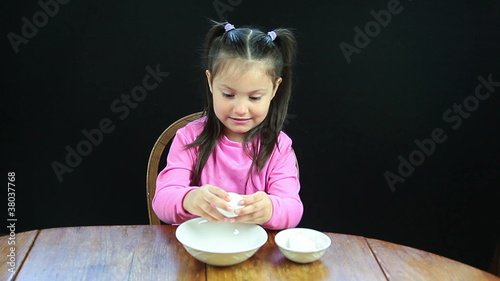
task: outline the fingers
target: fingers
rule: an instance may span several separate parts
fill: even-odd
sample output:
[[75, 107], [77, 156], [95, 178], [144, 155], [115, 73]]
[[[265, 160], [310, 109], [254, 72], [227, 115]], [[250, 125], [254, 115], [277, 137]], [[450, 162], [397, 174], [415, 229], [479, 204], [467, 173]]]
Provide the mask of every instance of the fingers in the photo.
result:
[[205, 201], [209, 202], [217, 207], [225, 209], [229, 206], [228, 201], [229, 203], [231, 199], [228, 193], [223, 189], [215, 186], [207, 185], [206, 188], [209, 191], [203, 194], [207, 195], [205, 197]]
[[215, 207], [226, 209], [229, 207], [228, 201], [230, 201], [229, 195], [223, 189], [213, 186], [209, 185], [205, 185], [191, 191], [187, 193], [184, 199], [183, 205], [185, 210], [190, 213], [207, 219], [211, 221], [221, 221], [225, 218]]
[[260, 191], [251, 195], [242, 196], [244, 197], [240, 204], [245, 206], [244, 208], [233, 211], [238, 215], [235, 219], [230, 219], [230, 222], [241, 222], [250, 223], [263, 224], [267, 222], [271, 219], [273, 211], [272, 207], [272, 203], [267, 194], [264, 192]]
[[260, 191], [250, 195], [243, 195], [243, 199], [239, 203], [244, 208], [233, 210], [237, 217], [233, 218], [227, 218], [215, 208], [217, 207], [229, 211], [233, 211], [229, 203], [231, 199], [228, 193], [221, 188], [209, 185], [205, 185], [191, 191], [186, 194], [183, 205], [186, 211], [193, 214], [215, 222], [241, 222], [248, 223], [263, 224], [267, 222], [271, 219], [273, 211], [272, 203], [267, 193]]

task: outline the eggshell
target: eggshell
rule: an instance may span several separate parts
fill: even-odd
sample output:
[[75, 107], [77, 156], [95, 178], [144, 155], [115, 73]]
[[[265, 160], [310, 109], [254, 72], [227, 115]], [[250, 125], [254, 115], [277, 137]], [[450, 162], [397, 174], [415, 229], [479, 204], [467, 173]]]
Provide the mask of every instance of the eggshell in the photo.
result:
[[[228, 192], [229, 196], [230, 196], [231, 200], [229, 203], [232, 209], [234, 210], [243, 208], [245, 206], [238, 205], [238, 204], [243, 198], [242, 196], [236, 193], [230, 192]], [[236, 217], [237, 215], [232, 211], [230, 212], [218, 207], [217, 206], [217, 210], [227, 217]]]

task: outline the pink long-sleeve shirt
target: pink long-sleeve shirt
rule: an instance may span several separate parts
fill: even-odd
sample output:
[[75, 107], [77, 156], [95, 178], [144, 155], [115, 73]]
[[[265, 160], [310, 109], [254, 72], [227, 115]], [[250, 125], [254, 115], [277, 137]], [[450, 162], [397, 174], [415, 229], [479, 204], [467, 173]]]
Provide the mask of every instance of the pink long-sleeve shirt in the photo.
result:
[[[298, 178], [298, 170], [296, 164], [296, 157], [292, 147], [292, 141], [285, 133], [281, 132], [278, 138], [278, 147], [274, 149], [268, 161], [259, 173], [253, 172], [250, 180], [247, 181], [248, 172], [252, 162], [251, 158], [244, 152], [242, 143], [232, 141], [222, 136], [203, 169], [201, 176], [201, 185], [208, 184], [219, 187], [229, 192], [234, 192], [240, 194], [252, 194], [258, 191], [263, 191], [267, 193], [273, 205], [273, 213], [271, 219], [261, 226], [270, 229], [283, 229], [297, 226], [303, 214], [303, 206], [299, 196], [300, 184]], [[158, 176], [156, 190], [152, 205], [155, 212], [162, 221], [172, 224], [178, 224], [196, 217], [183, 209], [183, 199], [188, 192], [199, 187], [190, 185], [193, 172], [193, 168], [197, 158], [197, 148], [185, 149], [185, 145], [192, 143], [203, 130], [205, 118], [203, 117], [190, 123], [178, 130], [174, 138], [168, 155], [166, 168]]]

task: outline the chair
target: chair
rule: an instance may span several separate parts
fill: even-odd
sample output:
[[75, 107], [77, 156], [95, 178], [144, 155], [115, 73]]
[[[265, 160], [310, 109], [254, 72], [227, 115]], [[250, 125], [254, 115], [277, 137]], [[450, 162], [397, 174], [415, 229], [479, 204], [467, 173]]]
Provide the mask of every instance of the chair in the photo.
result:
[[203, 112], [197, 112], [181, 118], [173, 123], [166, 129], [163, 132], [159, 137], [153, 147], [149, 157], [146, 178], [146, 188], [149, 223], [152, 225], [160, 225], [161, 221], [154, 212], [152, 208], [152, 201], [155, 194], [157, 176], [159, 172], [163, 167], [159, 167], [160, 161], [164, 153], [165, 149], [174, 137], [177, 131], [188, 123], [197, 119], [203, 115]]

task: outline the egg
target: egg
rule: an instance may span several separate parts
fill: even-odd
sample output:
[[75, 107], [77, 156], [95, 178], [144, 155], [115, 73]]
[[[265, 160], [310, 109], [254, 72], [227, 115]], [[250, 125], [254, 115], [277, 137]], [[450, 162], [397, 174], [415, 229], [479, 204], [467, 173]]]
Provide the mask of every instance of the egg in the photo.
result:
[[[230, 195], [231, 200], [229, 203], [229, 204], [233, 210], [240, 209], [244, 207], [238, 204], [243, 198], [242, 196], [236, 193], [230, 192], [228, 192], [229, 197]], [[237, 215], [232, 211], [230, 212], [218, 207], [217, 206], [217, 210], [225, 216], [228, 217], [236, 217]]]
[[298, 232], [291, 235], [290, 235], [287, 246], [294, 251], [307, 252], [317, 251], [317, 246], [315, 242], [307, 236], [300, 232]]

